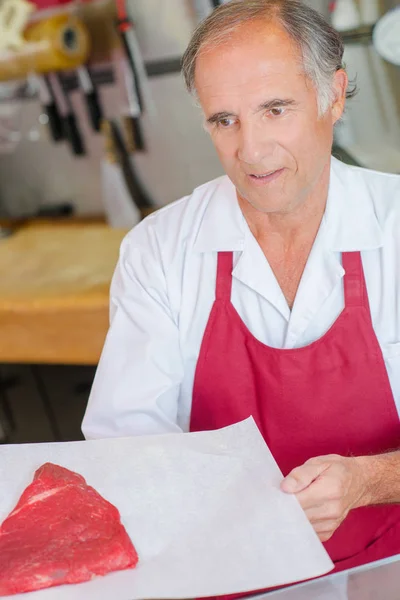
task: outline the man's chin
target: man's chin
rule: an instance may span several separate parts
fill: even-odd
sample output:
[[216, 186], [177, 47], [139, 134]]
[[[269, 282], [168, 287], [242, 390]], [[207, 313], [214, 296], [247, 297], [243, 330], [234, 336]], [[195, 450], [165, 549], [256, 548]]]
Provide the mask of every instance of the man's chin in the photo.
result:
[[271, 214], [276, 213], [283, 212], [284, 201], [278, 202], [276, 196], [272, 199], [265, 196], [267, 195], [262, 196], [251, 193], [241, 190], [237, 188], [237, 195], [239, 203], [243, 211], [249, 208], [249, 204], [255, 210], [264, 214]]

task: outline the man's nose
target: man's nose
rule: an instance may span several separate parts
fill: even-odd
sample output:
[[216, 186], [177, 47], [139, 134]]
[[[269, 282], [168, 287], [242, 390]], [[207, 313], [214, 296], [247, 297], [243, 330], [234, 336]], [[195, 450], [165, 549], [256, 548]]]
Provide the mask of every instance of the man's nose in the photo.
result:
[[242, 123], [240, 128], [238, 150], [238, 157], [241, 161], [250, 165], [256, 165], [262, 162], [266, 155], [271, 149], [271, 144], [266, 131], [261, 127], [259, 123]]

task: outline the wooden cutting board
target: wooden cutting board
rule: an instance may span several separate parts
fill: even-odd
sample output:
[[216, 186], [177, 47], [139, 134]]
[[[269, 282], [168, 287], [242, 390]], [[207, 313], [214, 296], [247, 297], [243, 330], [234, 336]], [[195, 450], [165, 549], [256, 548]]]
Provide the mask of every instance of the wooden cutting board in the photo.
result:
[[96, 364], [100, 355], [108, 325], [109, 287], [118, 256], [120, 244], [127, 231], [111, 229], [103, 223], [32, 223], [19, 227], [11, 237], [0, 240], [0, 362], [56, 363], [61, 364]]

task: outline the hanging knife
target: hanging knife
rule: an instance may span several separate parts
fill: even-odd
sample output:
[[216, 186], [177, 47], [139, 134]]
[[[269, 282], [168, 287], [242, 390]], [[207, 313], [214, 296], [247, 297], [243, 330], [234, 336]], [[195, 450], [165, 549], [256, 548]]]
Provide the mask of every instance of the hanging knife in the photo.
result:
[[91, 75], [89, 68], [85, 66], [80, 66], [76, 71], [79, 85], [82, 90], [85, 97], [88, 115], [92, 127], [94, 131], [99, 132], [101, 127], [101, 123], [103, 116], [103, 112], [100, 103], [99, 96]]
[[73, 108], [71, 101], [66, 91], [65, 91], [61, 75], [52, 72], [48, 77], [49, 84], [51, 88], [60, 113], [62, 118], [65, 136], [70, 145], [73, 153], [77, 156], [82, 156], [86, 154], [84, 143]]
[[50, 134], [53, 141], [57, 142], [65, 138], [62, 118], [61, 117], [51, 88], [46, 77], [47, 76], [40, 76], [32, 73], [28, 78], [29, 82], [37, 94], [41, 103], [43, 112], [47, 115]]
[[124, 140], [117, 122], [113, 119], [107, 119], [103, 121], [102, 129], [108, 143], [108, 152], [113, 154], [122, 171], [126, 185], [133, 201], [137, 206], [141, 210], [142, 214], [147, 214], [154, 205], [139, 179], [136, 173], [130, 156], [125, 144]]
[[136, 150], [145, 150], [145, 143], [140, 120], [144, 111], [144, 96], [142, 87], [142, 83], [146, 77], [146, 72], [132, 21], [129, 17], [126, 9], [125, 0], [117, 0], [117, 9], [118, 13], [117, 26], [121, 39], [129, 70], [125, 69], [125, 78], [129, 100], [132, 143]]

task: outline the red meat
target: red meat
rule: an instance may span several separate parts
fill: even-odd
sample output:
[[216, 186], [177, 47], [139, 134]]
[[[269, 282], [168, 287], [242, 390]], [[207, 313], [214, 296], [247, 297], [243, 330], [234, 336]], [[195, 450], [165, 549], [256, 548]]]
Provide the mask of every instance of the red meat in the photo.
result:
[[98, 575], [104, 575], [112, 571], [136, 567], [138, 560], [137, 552], [121, 522], [118, 510], [88, 485], [81, 475], [47, 462], [36, 471], [33, 481], [23, 493], [17, 505], [0, 527], [0, 596], [32, 591], [57, 585], [87, 581]]

